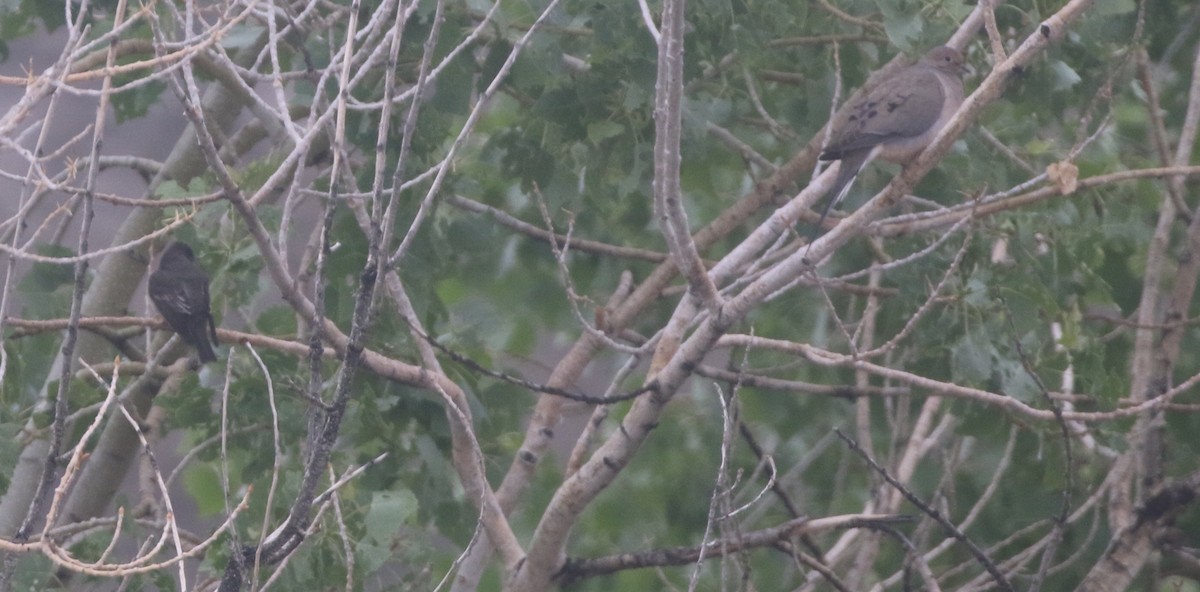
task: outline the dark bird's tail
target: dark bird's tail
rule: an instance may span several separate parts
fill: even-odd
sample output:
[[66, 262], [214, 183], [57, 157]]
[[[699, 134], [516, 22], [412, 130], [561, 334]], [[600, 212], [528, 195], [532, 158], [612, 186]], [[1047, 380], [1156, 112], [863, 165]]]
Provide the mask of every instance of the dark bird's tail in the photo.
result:
[[[203, 364], [216, 361], [217, 357], [214, 350], [213, 344], [217, 343], [215, 328], [211, 315], [206, 318], [201, 318], [197, 319], [185, 340], [195, 347], [200, 361]], [[212, 338], [210, 342], [210, 331]]]

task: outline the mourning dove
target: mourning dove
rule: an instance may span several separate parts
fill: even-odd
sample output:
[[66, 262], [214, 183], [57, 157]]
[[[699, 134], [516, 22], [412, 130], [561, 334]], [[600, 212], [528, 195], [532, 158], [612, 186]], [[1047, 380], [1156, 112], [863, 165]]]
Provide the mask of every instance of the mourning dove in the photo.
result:
[[943, 46], [933, 49], [918, 62], [893, 74], [842, 109], [833, 124], [829, 142], [819, 157], [823, 161], [840, 160], [837, 176], [817, 225], [818, 232], [832, 205], [841, 201], [857, 173], [874, 158], [880, 157], [891, 162], [903, 163], [913, 158], [929, 145], [963, 101], [962, 76], [965, 72], [963, 55], [955, 49]]

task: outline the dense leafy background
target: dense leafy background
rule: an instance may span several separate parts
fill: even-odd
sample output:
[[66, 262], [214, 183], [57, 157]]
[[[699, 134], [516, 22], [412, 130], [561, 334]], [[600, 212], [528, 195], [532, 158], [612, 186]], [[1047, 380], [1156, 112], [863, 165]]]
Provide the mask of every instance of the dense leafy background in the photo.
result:
[[[661, 253], [667, 251], [652, 211], [656, 47], [634, 5], [566, 0], [525, 48], [455, 159], [429, 219], [397, 269], [426, 328], [440, 343], [488, 368], [542, 382], [582, 333], [550, 245], [451, 203], [459, 195], [542, 228], [541, 199], [558, 233]], [[876, 345], [899, 333], [971, 238], [947, 288], [911, 334], [879, 363], [932, 379], [982, 389], [1046, 409], [1041, 385], [1056, 392], [1070, 367], [1082, 410], [1112, 410], [1129, 397], [1135, 331], [1110, 319], [1131, 317], [1140, 303], [1150, 239], [1165, 192], [1160, 178], [1118, 182], [977, 219], [928, 255], [882, 274]], [[945, 41], [975, 7], [955, 2], [837, 2], [837, 8], [866, 21], [852, 24], [818, 3], [704, 0], [688, 4], [682, 181], [689, 220], [697, 230], [750, 193], [772, 173], [720, 140], [709, 126], [724, 129], [776, 167], [787, 161], [825, 125], [833, 106], [899, 51], [914, 56]], [[1147, 95], [1135, 76], [1134, 52], [1146, 50], [1171, 151], [1186, 111], [1200, 11], [1192, 1], [1100, 0], [1044, 55], [1020, 73], [913, 193], [946, 206], [1024, 183], [1095, 134], [1073, 160], [1083, 177], [1162, 165], [1155, 149]], [[880, 479], [830, 433], [836, 428], [871, 436], [873, 457], [896, 464], [930, 391], [871, 398], [865, 423], [858, 425], [852, 399], [694, 378], [676, 398], [647, 444], [575, 525], [568, 555], [582, 558], [700, 543], [722, 451], [721, 393], [736, 393], [739, 418], [780, 468], [782, 489], [811, 517], [859, 512], [881, 492]], [[450, 461], [451, 436], [439, 395], [365, 373], [359, 375], [333, 463], [338, 470], [390, 453], [341, 492], [342, 516], [352, 542], [354, 582], [368, 589], [432, 589], [472, 538], [478, 516]], [[1070, 470], [1073, 508], [1099, 490], [1113, 462], [1094, 446], [1126, 451], [1132, 419], [1090, 425], [1091, 449], [1077, 433], [1068, 470], [1058, 424], [1031, 420], [976, 401], [951, 398], [933, 419], [946, 424], [907, 483], [911, 490], [960, 521], [1006, 461], [1008, 470], [969, 533], [984, 549], [1058, 513]], [[229, 429], [227, 465], [233, 488], [254, 487], [250, 512], [237, 526], [244, 542], [259, 538], [264, 512], [278, 525], [296, 491], [308, 417], [306, 360], [282, 352], [262, 351], [278, 407], [284, 459], [274, 458], [265, 378], [252, 357], [225, 349], [231, 359], [228, 425], [216, 411], [225, 368], [216, 364], [154, 401], [164, 414], [157, 449], [170, 459]], [[192, 243], [213, 278], [213, 305], [224, 327], [287, 339], [304, 335], [303, 320], [282, 302], [242, 221], [221, 201], [206, 206], [176, 237]], [[505, 1], [481, 38], [440, 72], [419, 113], [406, 171], [412, 176], [437, 164], [543, 3]], [[854, 292], [797, 287], [755, 310], [735, 331], [847, 352], [866, 300]], [[446, 373], [467, 392], [489, 480], [498, 487], [521, 446], [536, 394], [446, 358]], [[9, 489], [24, 427], [49, 423], [39, 403], [56, 379], [49, 369], [61, 337], [44, 334], [9, 339], [0, 411], [0, 486]], [[779, 549], [760, 549], [703, 566], [699, 589], [794, 589], [810, 572]], [[348, 328], [367, 243], [349, 207], [338, 207], [332, 225], [337, 242], [324, 283], [327, 316]], [[72, 286], [70, 266], [21, 263], [9, 284], [9, 315], [29, 319], [66, 318]], [[565, 260], [581, 312], [589, 320], [627, 271], [642, 282], [657, 263], [573, 248]], [[1071, 589], [1093, 567], [1113, 533], [1103, 502], [1067, 526], [1061, 548], [1045, 589]], [[63, 31], [63, 15], [43, 1], [0, 2], [3, 74], [20, 77], [38, 35]], [[348, 563], [334, 523], [327, 523], [289, 560], [277, 589], [332, 589], [343, 584]], [[225, 514], [217, 449], [209, 446], [184, 469], [175, 489], [187, 528], [203, 535]], [[528, 540], [562, 479], [566, 456], [586, 410], [575, 404], [551, 455], [540, 463], [511, 520], [519, 539]], [[856, 373], [776, 352], [734, 349], [709, 358], [753, 374], [826, 385], [855, 385]], [[939, 238], [943, 229], [882, 240], [852, 239], [820, 272], [831, 278], [919, 251]], [[149, 133], [165, 116], [181, 125], [177, 98], [159, 81], [112, 97], [119, 125]], [[344, 15], [278, 46], [283, 69], [326, 68], [346, 32]], [[345, 127], [358, 187], [372, 186], [379, 110], [355, 109]], [[420, 363], [407, 326], [381, 296], [366, 345], [400, 361]], [[664, 567], [583, 579], [578, 590], [685, 588], [693, 568]], [[1180, 409], [1166, 414], [1166, 476], [1195, 472], [1197, 417]], [[997, 7], [997, 26], [1012, 50], [1056, 6], [1018, 0]], [[424, 1], [406, 27], [396, 75], [408, 84], [415, 80], [435, 6]], [[477, 2], [448, 2], [435, 58], [452, 52], [491, 6]], [[770, 527], [792, 516], [769, 494], [713, 532], [720, 537]], [[283, 154], [267, 141], [237, 158], [238, 183], [251, 192], [279, 168]], [[747, 502], [767, 483], [759, 459], [738, 440], [727, 471], [737, 477], [735, 506]], [[79, 576], [65, 581], [40, 558], [16, 559], [16, 588], [112, 584]], [[959, 546], [932, 562], [944, 589], [958, 589], [981, 571]], [[634, 318], [628, 330], [649, 337], [667, 322], [683, 291], [672, 288]], [[864, 587], [906, 567], [904, 547], [884, 537], [878, 557], [857, 579]], [[625, 357], [603, 352], [572, 389], [601, 393]], [[877, 164], [864, 172], [843, 208], [853, 208], [886, 184], [897, 167]], [[428, 178], [400, 194], [394, 232], [403, 237], [432, 181]], [[335, 93], [300, 76], [287, 86], [289, 103], [301, 112]], [[1188, 379], [1200, 366], [1196, 330], [1188, 327], [1170, 384]], [[771, 212], [766, 206], [701, 254], [717, 261]], [[159, 197], [204, 195], [220, 187], [208, 174], [155, 188]], [[981, 33], [967, 48], [970, 90], [991, 66], [988, 43]], [[919, 550], [931, 549], [945, 537], [938, 528], [923, 522], [898, 526]], [[320, 217], [319, 197], [288, 230], [298, 254]], [[222, 41], [228, 52], [251, 44], [265, 25], [251, 18]], [[198, 563], [200, 575], [220, 575], [231, 551], [219, 544]], [[70, 390], [72, 410], [100, 400], [96, 383], [81, 379]], [[386, 81], [381, 69], [353, 91], [357, 101], [378, 101]], [[1200, 527], [1194, 511], [1178, 518], [1179, 545], [1194, 548]], [[179, 586], [169, 570], [131, 578], [130, 588]], [[110, 29], [114, 2], [90, 6], [94, 37]], [[384, 148], [393, 167], [400, 152], [404, 102]], [[67, 255], [75, 243], [69, 231], [63, 240], [38, 239], [41, 254]], [[110, 536], [100, 532], [72, 549], [80, 557], [97, 557]], [[264, 204], [256, 213], [274, 233], [283, 221], [279, 204]], [[1166, 585], [1171, 563], [1140, 576], [1145, 590]], [[271, 508], [266, 507], [273, 465], [284, 466]], [[493, 566], [479, 588], [500, 589], [503, 573]], [[1045, 523], [1010, 544], [1029, 545], [1049, 531]], [[12, 195], [28, 192], [19, 172], [4, 182]], [[983, 129], [1029, 165], [1028, 169], [985, 139]], [[807, 182], [802, 174], [776, 197], [779, 204]], [[125, 488], [113, 503], [130, 509], [140, 500]], [[827, 552], [841, 531], [812, 537]], [[644, 367], [616, 390], [634, 389], [644, 378]], [[331, 360], [324, 369], [330, 390], [339, 367]], [[149, 535], [141, 526], [126, 525], [131, 541]], [[128, 38], [152, 39], [144, 25], [129, 30]], [[1179, 244], [1188, 223], [1180, 218], [1171, 237]], [[331, 180], [316, 174], [310, 188], [322, 192]], [[104, 244], [110, 229], [95, 229], [93, 244]], [[123, 209], [99, 202], [119, 222]], [[872, 386], [904, 386], [873, 377]], [[1050, 323], [1062, 325], [1058, 348]], [[1011, 433], [1014, 453], [1001, 460]], [[905, 203], [896, 214], [927, 207]], [[364, 20], [378, 7], [364, 2]]]

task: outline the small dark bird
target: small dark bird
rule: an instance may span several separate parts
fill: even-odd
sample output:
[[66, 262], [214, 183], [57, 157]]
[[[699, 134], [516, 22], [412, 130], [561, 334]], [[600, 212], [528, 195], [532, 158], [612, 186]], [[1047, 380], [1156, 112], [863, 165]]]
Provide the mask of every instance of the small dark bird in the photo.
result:
[[210, 311], [209, 277], [203, 269], [197, 265], [193, 251], [188, 245], [180, 242], [170, 243], [161, 256], [158, 267], [149, 277], [149, 296], [170, 327], [188, 344], [196, 348], [201, 364], [218, 360], [212, 346], [218, 342], [214, 319]]

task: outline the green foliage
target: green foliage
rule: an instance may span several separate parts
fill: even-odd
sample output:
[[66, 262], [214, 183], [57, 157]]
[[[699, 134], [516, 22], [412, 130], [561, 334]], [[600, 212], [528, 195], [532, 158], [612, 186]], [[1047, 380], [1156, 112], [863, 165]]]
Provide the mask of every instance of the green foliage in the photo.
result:
[[[380, 111], [361, 106], [382, 100], [388, 75], [380, 59], [351, 88], [343, 146], [354, 178], [337, 177], [332, 250], [317, 281], [330, 322], [350, 327], [369, 244], [352, 209], [375, 178], [415, 180], [456, 150], [440, 187], [429, 175], [397, 192], [389, 255], [419, 215], [428, 216], [395, 268], [430, 338], [488, 369], [542, 381], [584, 333], [577, 315], [591, 322], [627, 270], [641, 283], [657, 268], [647, 261], [571, 247], [561, 265], [551, 244], [452, 203], [450, 195], [474, 200], [542, 230], [622, 247], [666, 252], [652, 206], [657, 47], [634, 5], [566, 1], [530, 40], [460, 146], [457, 136], [545, 3], [505, 2], [476, 42], [441, 68], [425, 94], [408, 147], [402, 145], [410, 102], [397, 101], [383, 142], [377, 139]], [[905, 331], [899, 344], [862, 361], [971, 389], [985, 390], [1042, 410], [1071, 375], [1077, 410], [1110, 411], [1127, 399], [1134, 332], [1105, 319], [1129, 319], [1140, 305], [1149, 244], [1163, 196], [1162, 180], [1111, 183], [980, 217], [935, 247], [946, 228], [847, 242], [819, 272], [829, 282], [814, 288], [810, 278], [754, 310], [730, 330], [855, 354]], [[1110, 460], [1074, 442], [1069, 466], [1058, 426], [940, 390], [753, 346], [704, 359], [751, 374], [838, 387], [837, 396], [695, 379], [674, 399], [637, 454], [575, 524], [568, 555], [587, 558], [699, 543], [705, 532], [721, 453], [720, 393], [736, 391], [738, 416], [779, 469], [782, 488], [806, 516], [858, 513], [881, 494], [880, 479], [831, 432], [871, 436], [870, 454], [893, 469], [931, 398], [945, 426], [909, 476], [910, 489], [961, 521], [994, 480], [1014, 425], [1016, 452], [969, 534], [986, 547], [1058, 513], [1069, 477], [1076, 506], [1104, 484]], [[833, 3], [871, 25], [850, 23], [818, 3], [746, 0], [698, 0], [688, 3], [681, 177], [683, 200], [693, 231], [719, 217], [773, 172], [761, 163], [784, 164], [826, 123], [833, 107], [899, 51], [913, 57], [947, 38], [973, 7], [959, 2], [858, 0]], [[1159, 66], [1161, 114], [1171, 142], [1184, 121], [1193, 53], [1172, 48], [1196, 10], [1189, 2], [1153, 1], [1140, 18], [1132, 0], [1102, 0], [1031, 66], [1011, 73], [1005, 91], [912, 193], [946, 207], [1008, 190], [1069, 156], [1084, 178], [1159, 164], [1145, 90], [1134, 80], [1131, 53], [1140, 42]], [[339, 491], [340, 518], [330, 509], [284, 570], [279, 590], [343, 587], [349, 544], [356, 588], [432, 589], [476, 532], [476, 502], [458, 481], [444, 397], [359, 369], [330, 466], [334, 474], [387, 455]], [[157, 397], [165, 432], [180, 436], [179, 452], [198, 450], [180, 483], [202, 519], [218, 518], [249, 489], [249, 508], [235, 526], [240, 543], [260, 540], [264, 515], [279, 525], [298, 489], [315, 396], [328, 402], [344, 367], [328, 358], [314, 387], [305, 357], [254, 345], [268, 372], [241, 345], [227, 346], [230, 382], [224, 386], [225, 365], [208, 367]], [[193, 245], [210, 276], [213, 308], [222, 327], [307, 343], [310, 322], [282, 301], [242, 218], [225, 202], [161, 210], [158, 225], [195, 213], [173, 237]], [[522, 446], [538, 395], [442, 355], [444, 371], [465, 393], [489, 482], [498, 488]], [[48, 375], [62, 338], [47, 333], [8, 339], [0, 418], [0, 489], [8, 490], [23, 428], [49, 425], [49, 406], [34, 407], [56, 384]], [[314, 30], [289, 31], [276, 49], [295, 123], [338, 95], [338, 77], [309, 75], [338, 66], [349, 14], [341, 11]], [[552, 427], [561, 437], [537, 466], [511, 518], [518, 540], [527, 543], [563, 482], [571, 420], [581, 424], [590, 408]], [[71, 304], [72, 266], [33, 263], [16, 287], [24, 319], [64, 318]], [[423, 365], [414, 336], [380, 286], [365, 346], [404, 363]], [[271, 236], [285, 231], [293, 265], [323, 216], [324, 198], [306, 196], [285, 227], [284, 202], [255, 204], [255, 212]], [[63, 25], [61, 4], [0, 0], [0, 58], [8, 58], [8, 42]], [[414, 89], [437, 3], [425, 0], [405, 26], [393, 74], [400, 92]], [[118, 75], [113, 84], [132, 86], [112, 99], [118, 123], [128, 123], [175, 99], [160, 80], [136, 85], [147, 72]], [[579, 590], [684, 588], [694, 566], [624, 571], [581, 581]], [[739, 559], [759, 589], [794, 588], [807, 576], [787, 554], [754, 549]], [[487, 2], [450, 2], [430, 64], [438, 66], [478, 24]], [[284, 167], [289, 141], [283, 139], [235, 162], [234, 181], [249, 195]], [[1106, 518], [1091, 539], [1068, 527], [1062, 544], [1085, 559], [1054, 572], [1045, 589], [1070, 589], [1104, 550]], [[1167, 413], [1168, 475], [1195, 471], [1195, 413]], [[738, 505], [763, 488], [766, 462], [739, 439], [728, 459]], [[649, 338], [660, 330], [681, 299], [678, 279], [613, 339]], [[709, 537], [770, 528], [793, 517], [767, 492], [753, 509], [719, 524]], [[997, 26], [1013, 45], [1055, 9], [1040, 2], [1015, 2], [997, 7]], [[880, 272], [873, 345], [861, 340], [868, 280], [831, 281], [884, 261], [904, 261]], [[569, 389], [598, 395], [624, 359], [606, 350]], [[894, 177], [896, 166], [872, 163], [840, 209], [852, 210]], [[251, 18], [217, 39], [226, 53], [255, 48], [269, 29]], [[1124, 452], [1133, 421], [1088, 423], [1088, 434], [1102, 447]], [[212, 172], [181, 185], [168, 179], [154, 186], [161, 198], [196, 197], [220, 188]], [[767, 207], [700, 254], [709, 262], [723, 257], [771, 212]], [[17, 572], [18, 588], [42, 589], [52, 568], [41, 558], [24, 558]], [[320, 195], [336, 182], [308, 161], [295, 186], [276, 187], [286, 200], [297, 186]], [[872, 571], [880, 579], [911, 565], [902, 546], [887, 541]], [[969, 90], [989, 71], [990, 48], [979, 38], [968, 46]], [[72, 409], [97, 402], [95, 382], [76, 377], [69, 392]], [[702, 566], [700, 589], [721, 589], [733, 562]], [[1182, 348], [1173, 385], [1195, 374], [1200, 348]], [[220, 543], [202, 560], [206, 575], [221, 574], [230, 550]], [[940, 574], [972, 559], [957, 546], [933, 562]], [[264, 56], [250, 82], [266, 96], [275, 80]], [[131, 585], [172, 589], [179, 584], [165, 572], [139, 577]], [[613, 405], [598, 438], [614, 434], [630, 403]], [[97, 556], [110, 533], [89, 535], [73, 552]], [[927, 527], [899, 527], [923, 549], [937, 545]], [[712, 133], [718, 127], [758, 153], [754, 162]], [[482, 590], [499, 590], [505, 574], [498, 568], [483, 575]], [[781, 203], [807, 182], [805, 170], [774, 197]], [[104, 6], [94, 11], [95, 36], [113, 27]], [[1071, 153], [1109, 115], [1111, 124], [1078, 154]], [[928, 210], [928, 204], [903, 202], [888, 215]], [[814, 535], [821, 549], [830, 549], [841, 531]], [[324, 138], [308, 156], [321, 162], [332, 147]], [[1194, 510], [1177, 523], [1185, 532], [1198, 532]], [[617, 386], [633, 389], [646, 378], [643, 368]], [[382, 4], [362, 2], [360, 25]], [[1032, 545], [1043, 533], [1020, 536], [1012, 545]], [[41, 255], [70, 256], [65, 248], [38, 248]], [[893, 394], [861, 394], [860, 382]], [[834, 47], [825, 35], [856, 35]], [[955, 575], [944, 586], [965, 586], [969, 577]], [[145, 28], [130, 30], [129, 38], [151, 39]], [[785, 239], [809, 232], [798, 222]]]
[[[114, 95], [112, 103], [117, 123], [145, 116], [150, 108], [159, 103], [167, 89], [167, 84], [157, 81], [150, 81], [144, 84], [134, 84], [142, 80], [142, 75], [136, 72], [127, 72], [113, 77], [113, 85], [117, 87], [127, 86], [131, 87]], [[143, 29], [128, 36], [149, 40], [149, 31]], [[118, 64], [127, 64], [136, 62], [140, 56], [136, 58], [127, 58], [119, 61]]]
[[39, 27], [44, 27], [46, 31], [55, 31], [64, 21], [64, 11], [61, 4], [34, 0], [0, 0], [0, 62], [7, 62], [10, 56], [9, 41], [22, 38], [35, 33]]
[[[43, 319], [56, 317], [64, 307], [69, 306], [71, 289], [74, 283], [74, 271], [71, 266], [40, 262], [34, 262], [29, 273], [24, 276], [18, 285], [18, 292], [26, 301], [25, 315], [31, 318]], [[47, 257], [72, 257], [76, 254], [64, 247], [44, 246], [37, 249], [38, 254]]]
[[197, 508], [202, 516], [213, 516], [218, 515], [226, 510], [224, 502], [223, 492], [220, 487], [221, 481], [220, 476], [211, 464], [204, 464], [191, 467], [183, 475], [184, 486], [197, 504]]

